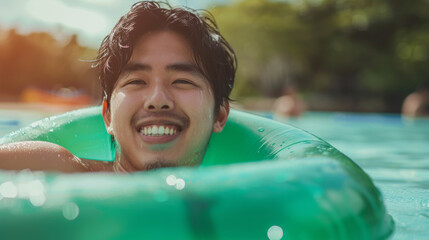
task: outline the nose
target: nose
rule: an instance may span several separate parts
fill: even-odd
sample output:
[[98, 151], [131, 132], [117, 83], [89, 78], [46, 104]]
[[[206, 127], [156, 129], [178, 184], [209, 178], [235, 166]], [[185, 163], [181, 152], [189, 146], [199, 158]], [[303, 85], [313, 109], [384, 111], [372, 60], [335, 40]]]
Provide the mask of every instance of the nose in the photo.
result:
[[174, 102], [168, 90], [164, 88], [164, 87], [160, 85], [157, 85], [149, 91], [149, 94], [144, 105], [145, 110], [148, 111], [168, 111], [173, 109], [174, 107]]

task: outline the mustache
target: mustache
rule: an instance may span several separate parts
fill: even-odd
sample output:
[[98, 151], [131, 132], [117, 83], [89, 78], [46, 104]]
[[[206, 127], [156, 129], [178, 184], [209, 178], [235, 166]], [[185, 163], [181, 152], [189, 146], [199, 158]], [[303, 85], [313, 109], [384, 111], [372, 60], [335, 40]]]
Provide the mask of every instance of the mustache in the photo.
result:
[[146, 112], [134, 115], [131, 120], [132, 123], [135, 124], [139, 121], [150, 118], [151, 120], [152, 118], [159, 119], [165, 119], [178, 120], [183, 126], [185, 129], [188, 125], [189, 127], [190, 120], [187, 116], [179, 113], [173, 112], [168, 112]]

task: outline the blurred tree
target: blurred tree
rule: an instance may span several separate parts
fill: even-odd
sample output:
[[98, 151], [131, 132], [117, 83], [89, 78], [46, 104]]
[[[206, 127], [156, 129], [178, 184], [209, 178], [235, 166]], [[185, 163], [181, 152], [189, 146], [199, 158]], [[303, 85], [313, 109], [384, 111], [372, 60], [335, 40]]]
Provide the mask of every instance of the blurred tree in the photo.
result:
[[50, 34], [41, 32], [31, 33], [27, 35], [18, 34], [14, 28], [5, 33], [3, 32], [4, 37], [0, 39], [0, 82], [1, 80], [0, 94], [5, 94], [18, 96], [26, 87], [35, 86], [50, 90], [71, 87], [84, 90], [96, 99], [100, 94], [97, 82], [96, 71], [90, 68], [90, 64], [79, 60], [83, 58], [90, 59], [96, 57], [96, 50], [80, 46], [78, 43], [76, 35], [71, 36], [69, 42], [65, 44], [60, 43]]
[[233, 93], [233, 97], [259, 95], [275, 97], [281, 88], [291, 82], [295, 82], [298, 87], [307, 92], [324, 92], [334, 97], [351, 99], [356, 107], [366, 98], [377, 98], [386, 103], [386, 111], [399, 112], [402, 99], [419, 84], [429, 80], [429, 22], [429, 1], [423, 0], [404, 1], [398, 0], [301, 0], [289, 1], [243, 0], [227, 6], [215, 7], [212, 11], [218, 21], [220, 29], [236, 51], [239, 59], [239, 68], [237, 74], [237, 86]]
[[[238, 56], [239, 62], [239, 66], [237, 74], [237, 85], [233, 93], [236, 96], [260, 94], [264, 94], [256, 89], [263, 89], [265, 94], [274, 95], [278, 92], [272, 90], [281, 88], [281, 81], [272, 79], [282, 77], [281, 74], [286, 74], [286, 78], [299, 72], [300, 64], [303, 58], [301, 51], [295, 48], [304, 42], [307, 39], [301, 39], [299, 36], [304, 36], [305, 29], [298, 20], [291, 5], [283, 2], [273, 2], [265, 0], [250, 0], [238, 2], [230, 6], [223, 6], [212, 9], [212, 13], [216, 18], [221, 31], [234, 48]], [[277, 76], [270, 76], [261, 74], [262, 69], [277, 71]], [[281, 68], [277, 67], [280, 64], [286, 64], [288, 70], [282, 72]], [[290, 38], [289, 35], [294, 35], [299, 37]]]

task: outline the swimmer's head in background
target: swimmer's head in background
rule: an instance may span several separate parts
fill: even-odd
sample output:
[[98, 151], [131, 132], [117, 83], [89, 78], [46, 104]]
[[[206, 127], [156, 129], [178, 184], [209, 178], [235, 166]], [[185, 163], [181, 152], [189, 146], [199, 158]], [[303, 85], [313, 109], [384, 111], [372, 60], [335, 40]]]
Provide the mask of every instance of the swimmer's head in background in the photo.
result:
[[167, 3], [162, 3], [147, 1], [142, 1], [134, 4], [129, 12], [122, 16], [110, 33], [103, 40], [94, 66], [99, 67], [99, 77], [104, 92], [104, 96], [108, 109], [110, 106], [111, 95], [117, 80], [123, 68], [128, 62], [132, 54], [135, 42], [143, 35], [150, 32], [165, 30], [172, 31], [184, 37], [192, 47], [193, 55], [196, 64], [209, 82], [214, 93], [215, 101], [215, 111], [217, 112], [220, 106], [231, 99], [229, 97], [233, 87], [237, 63], [236, 56], [232, 48], [220, 33], [212, 15], [206, 11], [198, 11], [190, 9], [178, 8], [173, 8]]

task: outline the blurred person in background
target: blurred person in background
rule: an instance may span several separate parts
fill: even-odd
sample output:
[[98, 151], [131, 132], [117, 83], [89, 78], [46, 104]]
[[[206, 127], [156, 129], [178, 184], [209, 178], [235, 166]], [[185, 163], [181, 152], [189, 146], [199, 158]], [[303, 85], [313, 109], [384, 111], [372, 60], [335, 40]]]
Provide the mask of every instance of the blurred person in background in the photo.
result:
[[280, 118], [297, 117], [304, 113], [306, 109], [306, 107], [305, 103], [301, 97], [299, 95], [298, 91], [295, 86], [291, 84], [291, 85], [285, 87], [283, 91], [283, 95], [276, 99], [273, 104], [273, 110], [274, 116]]
[[402, 109], [402, 115], [408, 117], [417, 117], [422, 116], [429, 115], [429, 92], [427, 87], [425, 86], [428, 84], [421, 84], [417, 89], [417, 90], [407, 96], [403, 102]]

